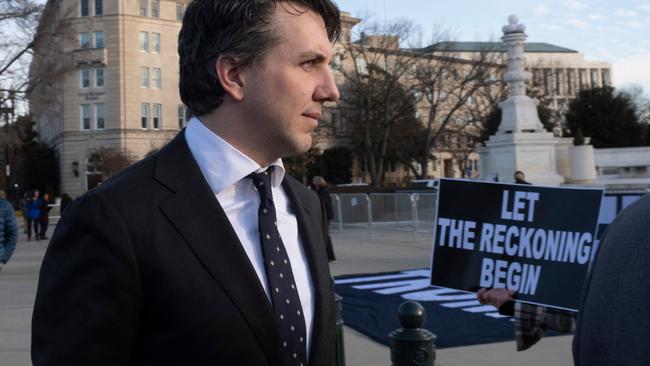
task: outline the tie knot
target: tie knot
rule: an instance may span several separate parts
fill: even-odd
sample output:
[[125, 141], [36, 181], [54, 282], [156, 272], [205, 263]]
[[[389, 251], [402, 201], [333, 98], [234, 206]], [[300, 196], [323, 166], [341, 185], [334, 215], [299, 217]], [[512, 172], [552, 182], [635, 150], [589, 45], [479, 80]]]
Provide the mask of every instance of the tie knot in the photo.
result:
[[252, 172], [247, 177], [252, 179], [254, 185], [258, 191], [260, 196], [261, 200], [272, 199], [271, 182], [272, 173], [275, 167], [271, 166], [265, 171], [260, 173]]

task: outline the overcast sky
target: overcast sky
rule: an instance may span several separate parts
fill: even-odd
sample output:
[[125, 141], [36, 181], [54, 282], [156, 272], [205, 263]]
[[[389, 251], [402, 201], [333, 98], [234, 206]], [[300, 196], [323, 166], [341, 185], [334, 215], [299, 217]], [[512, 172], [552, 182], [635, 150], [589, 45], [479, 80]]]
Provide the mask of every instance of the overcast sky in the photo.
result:
[[501, 27], [507, 23], [507, 16], [515, 13], [526, 27], [530, 42], [545, 42], [576, 50], [584, 54], [588, 59], [609, 62], [613, 65], [613, 81], [617, 88], [632, 83], [642, 85], [646, 95], [650, 95], [650, 0], [558, 0], [538, 1], [492, 0], [488, 1], [470, 0], [438, 1], [434, 0], [335, 0], [341, 9], [359, 17], [369, 13], [377, 21], [388, 21], [398, 19], [408, 19], [430, 31], [436, 25], [453, 30], [455, 41], [480, 41], [497, 40], [502, 36]]

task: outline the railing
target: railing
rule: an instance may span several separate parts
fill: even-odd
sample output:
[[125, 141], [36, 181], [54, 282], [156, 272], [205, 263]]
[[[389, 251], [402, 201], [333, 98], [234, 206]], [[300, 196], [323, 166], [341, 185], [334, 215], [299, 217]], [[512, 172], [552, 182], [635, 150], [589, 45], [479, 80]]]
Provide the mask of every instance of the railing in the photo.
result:
[[361, 194], [343, 194], [331, 194], [332, 199], [334, 216], [332, 222], [333, 227], [341, 231], [346, 227], [367, 227], [371, 234], [377, 229], [408, 231], [413, 233], [413, 237], [417, 240], [417, 233], [432, 233], [436, 206], [436, 193], [383, 193]]

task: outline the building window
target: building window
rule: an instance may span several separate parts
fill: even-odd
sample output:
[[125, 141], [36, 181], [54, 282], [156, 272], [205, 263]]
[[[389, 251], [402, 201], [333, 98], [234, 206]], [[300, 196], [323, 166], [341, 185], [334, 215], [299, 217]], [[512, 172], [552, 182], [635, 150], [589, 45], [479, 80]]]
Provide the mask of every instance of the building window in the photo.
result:
[[145, 88], [149, 87], [149, 68], [147, 67], [141, 67], [141, 87]]
[[91, 111], [90, 104], [82, 104], [80, 108], [81, 124], [82, 131], [83, 130], [90, 130], [91, 128]]
[[149, 0], [140, 0], [139, 3], [139, 12], [140, 16], [147, 16], [147, 9], [148, 11], [147, 5], [147, 1]]
[[161, 128], [162, 120], [162, 106], [163, 105], [155, 103], [157, 104], [153, 104], [153, 128], [155, 129], [159, 129]]
[[95, 13], [93, 13], [97, 16], [99, 16], [103, 15], [103, 0], [95, 0]]
[[80, 16], [88, 16], [89, 14], [89, 0], [80, 0]]
[[83, 67], [80, 72], [80, 84], [81, 88], [86, 88], [90, 87], [90, 71], [88, 67]]
[[147, 129], [148, 127], [149, 108], [149, 104], [144, 102], [141, 106], [141, 128], [143, 129]]
[[99, 88], [104, 86], [104, 67], [99, 67], [95, 69], [95, 86]]
[[95, 48], [104, 48], [104, 35], [103, 31], [96, 31], [98, 32], [94, 32]]
[[161, 69], [159, 68], [152, 68], [152, 87], [160, 89], [161, 87]]
[[176, 3], [176, 18], [178, 21], [182, 21], [185, 9], [185, 5], [182, 3]]
[[140, 51], [144, 52], [148, 52], [149, 48], [149, 39], [148, 32], [139, 32], [139, 37]]
[[100, 130], [104, 129], [105, 125], [104, 112], [104, 104], [102, 103], [98, 103], [96, 104], [95, 105], [95, 111], [96, 125], [96, 129]]
[[160, 33], [151, 32], [151, 51], [154, 53], [160, 53]]
[[83, 49], [89, 48], [90, 46], [90, 34], [87, 32], [81, 32], [80, 35], [80, 47]]
[[180, 105], [177, 110], [178, 116], [178, 126], [180, 130], [186, 126], [186, 109], [184, 105]]
[[160, 4], [159, 0], [152, 0], [151, 5], [151, 16], [157, 18], [160, 16]]

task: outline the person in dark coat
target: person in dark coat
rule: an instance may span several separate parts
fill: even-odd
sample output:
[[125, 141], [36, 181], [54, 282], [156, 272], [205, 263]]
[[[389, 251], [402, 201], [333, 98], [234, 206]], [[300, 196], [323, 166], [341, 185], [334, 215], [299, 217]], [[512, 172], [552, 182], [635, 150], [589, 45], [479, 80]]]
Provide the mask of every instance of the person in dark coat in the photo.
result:
[[[319, 197], [327, 215], [328, 224], [333, 218], [333, 212], [332, 201], [329, 190], [327, 188], [327, 183], [323, 177], [319, 176], [316, 176], [311, 180], [315, 190]], [[336, 258], [331, 239], [330, 237], [327, 243], [327, 247], [328, 257], [330, 261], [334, 261]]]
[[576, 366], [627, 366], [650, 365], [650, 341], [648, 335], [650, 328], [650, 196], [646, 194], [619, 214], [608, 227], [599, 245], [582, 290], [573, 345], [573, 358]]
[[41, 200], [39, 191], [35, 190], [33, 194], [27, 200], [25, 205], [27, 213], [27, 234], [28, 240], [31, 240], [32, 234], [32, 230], [37, 241], [39, 239], [39, 228], [40, 206]]
[[68, 206], [72, 201], [72, 199], [69, 194], [65, 193], [63, 193], [61, 198], [60, 207], [60, 215], [64, 215], [63, 214]]
[[51, 208], [49, 205], [49, 196], [46, 192], [40, 201], [39, 208], [39, 231], [38, 235], [39, 239], [48, 239], [46, 235], [47, 230], [49, 223], [49, 213]]
[[10, 202], [6, 200], [6, 194], [4, 191], [0, 191], [0, 272], [3, 266], [9, 261], [16, 247], [17, 242], [18, 232], [14, 210]]

